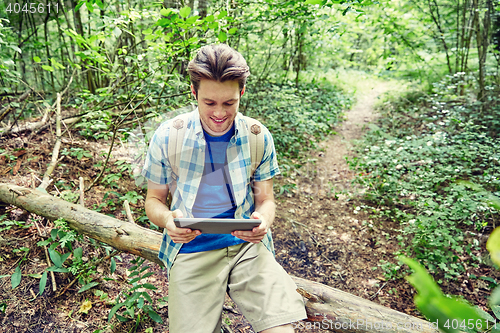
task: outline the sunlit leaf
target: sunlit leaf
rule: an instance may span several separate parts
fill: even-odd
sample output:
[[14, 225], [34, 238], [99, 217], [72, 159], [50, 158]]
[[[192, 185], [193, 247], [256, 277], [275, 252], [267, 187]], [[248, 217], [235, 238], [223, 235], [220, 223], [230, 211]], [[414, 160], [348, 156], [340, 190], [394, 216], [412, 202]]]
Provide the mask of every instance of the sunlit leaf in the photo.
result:
[[87, 8], [89, 11], [90, 12], [92, 13], [94, 9], [93, 8], [93, 4], [88, 1], [85, 3], [85, 4]]
[[92, 304], [91, 301], [87, 300], [83, 301], [78, 312], [81, 313], [88, 314], [88, 311], [92, 308]]
[[227, 34], [223, 31], [221, 31], [218, 36], [218, 40], [223, 43], [224, 42], [227, 40]]
[[162, 16], [166, 16], [165, 17], [170, 15], [172, 11], [169, 7], [169, 9], [162, 8], [160, 11], [160, 13]]
[[54, 71], [53, 67], [47, 65], [43, 65], [41, 66], [42, 68], [43, 69], [47, 71], [52, 72]]
[[219, 20], [225, 17], [226, 15], [227, 17], [227, 11], [224, 10], [220, 12], [217, 16], [217, 17]]
[[38, 56], [34, 56], [33, 59], [36, 63], [40, 63], [41, 61], [41, 60]]
[[322, 4], [323, 0], [306, 0], [305, 4], [319, 5]]
[[483, 326], [485, 326], [484, 318], [477, 312], [475, 308], [470, 305], [463, 300], [458, 298], [445, 297], [441, 290], [430, 274], [426, 271], [424, 267], [414, 260], [406, 257], [399, 257], [399, 259], [410, 267], [415, 272], [406, 278], [419, 293], [414, 297], [415, 304], [422, 313], [433, 323], [437, 321], [440, 329], [445, 332], [452, 333], [458, 332], [458, 330], [453, 328], [451, 325], [445, 326], [447, 320], [467, 320], [480, 321]]
[[188, 17], [191, 12], [191, 8], [188, 6], [186, 6], [181, 9], [180, 10], [179, 12], [180, 16], [184, 18]]
[[496, 265], [500, 266], [500, 227], [497, 227], [491, 234], [486, 244], [486, 248], [490, 253], [491, 259]]
[[113, 31], [113, 33], [117, 39], [122, 33], [122, 30], [120, 28], [116, 27], [115, 27]]
[[497, 286], [493, 291], [490, 296], [489, 299], [489, 303], [490, 307], [494, 306], [495, 305], [500, 305], [500, 286]]
[[22, 53], [22, 51], [18, 46], [10, 44], [11, 45], [6, 45], [15, 51], [19, 53]]

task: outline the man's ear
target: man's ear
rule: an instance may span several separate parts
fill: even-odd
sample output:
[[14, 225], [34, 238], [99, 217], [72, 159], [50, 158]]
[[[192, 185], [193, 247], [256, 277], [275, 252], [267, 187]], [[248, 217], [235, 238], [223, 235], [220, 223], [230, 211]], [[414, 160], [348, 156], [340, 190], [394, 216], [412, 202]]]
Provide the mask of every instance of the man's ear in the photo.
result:
[[197, 97], [196, 92], [194, 88], [193, 84], [191, 84], [191, 91], [195, 99], [197, 100]]
[[243, 95], [245, 91], [246, 86], [244, 86], [241, 92], [240, 98], [242, 95], [243, 97]]

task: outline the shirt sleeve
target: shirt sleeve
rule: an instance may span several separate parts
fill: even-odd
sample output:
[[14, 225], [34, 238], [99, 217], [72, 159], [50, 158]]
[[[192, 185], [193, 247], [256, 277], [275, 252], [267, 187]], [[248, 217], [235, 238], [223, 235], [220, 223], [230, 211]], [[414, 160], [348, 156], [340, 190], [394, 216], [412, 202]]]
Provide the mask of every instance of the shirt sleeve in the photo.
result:
[[149, 180], [155, 183], [163, 185], [166, 184], [170, 184], [172, 179], [172, 170], [168, 158], [168, 127], [162, 124], [155, 132], [151, 140], [142, 171], [142, 175]]
[[274, 142], [271, 134], [267, 128], [263, 125], [264, 141], [264, 151], [263, 158], [260, 164], [255, 171], [253, 176], [255, 182], [264, 181], [273, 178], [280, 173], [275, 150]]

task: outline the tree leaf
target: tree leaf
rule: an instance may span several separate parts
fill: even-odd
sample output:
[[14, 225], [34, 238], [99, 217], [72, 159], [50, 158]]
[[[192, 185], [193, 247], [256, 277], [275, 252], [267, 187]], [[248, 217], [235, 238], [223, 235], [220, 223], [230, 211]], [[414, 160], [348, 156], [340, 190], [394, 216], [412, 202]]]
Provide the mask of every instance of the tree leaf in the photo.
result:
[[82, 260], [83, 252], [83, 248], [81, 247], [74, 249], [73, 254], [76, 260], [80, 261]]
[[42, 275], [39, 285], [39, 295], [42, 295], [45, 289], [47, 281], [48, 273], [49, 272], [45, 271], [44, 272]]
[[184, 18], [188, 17], [191, 12], [191, 8], [188, 6], [186, 6], [181, 9], [180, 10], [179, 12], [180, 16]]
[[160, 11], [160, 13], [162, 16], [166, 16], [165, 17], [170, 15], [172, 11], [169, 7], [169, 9], [162, 8]]
[[113, 274], [116, 270], [116, 262], [114, 258], [111, 258], [111, 262], [110, 267], [111, 274]]
[[487, 249], [490, 253], [491, 259], [496, 265], [500, 266], [500, 227], [497, 227], [491, 234], [486, 244]]
[[227, 34], [223, 31], [221, 31], [218, 36], [218, 40], [222, 43], [226, 41], [227, 39]]
[[149, 308], [148, 313], [149, 317], [156, 322], [161, 324], [163, 323], [162, 319], [154, 310], [150, 309]]
[[143, 286], [141, 287], [152, 290], [156, 290], [158, 288], [153, 285], [149, 283], [146, 283], [141, 285]]
[[492, 307], [496, 305], [500, 305], [500, 286], [499, 286], [494, 289], [489, 298], [489, 303], [490, 307]]
[[17, 266], [14, 273], [11, 277], [11, 281], [12, 289], [15, 289], [20, 283], [22, 275], [21, 273], [20, 266]]
[[92, 308], [92, 304], [91, 301], [87, 300], [83, 301], [78, 312], [81, 313], [88, 314], [88, 311]]
[[40, 63], [41, 61], [41, 60], [38, 56], [34, 56], [36, 57], [33, 57], [33, 59], [36, 63]]
[[236, 33], [238, 29], [236, 27], [232, 27], [234, 28], [229, 29], [228, 33], [231, 34], [235, 34]]
[[18, 46], [14, 45], [6, 45], [15, 51], [19, 53], [22, 53], [22, 51]]
[[308, 0], [304, 3], [307, 4], [318, 5], [322, 4], [323, 1], [321, 0]]
[[48, 268], [47, 267], [47, 271], [50, 271], [64, 273], [68, 273], [69, 271], [68, 269], [63, 267], [52, 266]]
[[48, 250], [50, 258], [54, 264], [54, 265], [58, 267], [62, 267], [63, 261], [62, 263], [61, 256], [58, 251], [49, 248]]
[[108, 315], [108, 322], [111, 321], [111, 320], [116, 313], [117, 310], [123, 306], [124, 306], [124, 303], [119, 303], [115, 305], [110, 311]]
[[61, 257], [62, 264], [64, 264], [64, 263], [71, 254], [69, 251], [68, 253], [62, 254]]
[[498, 305], [493, 306], [491, 307], [493, 312], [497, 318], [498, 319], [500, 319], [500, 306]]
[[217, 15], [217, 19], [219, 19], [219, 20], [225, 17], [226, 15], [227, 17], [227, 11], [224, 10], [222, 11]]
[[54, 71], [53, 67], [47, 65], [43, 65], [41, 66], [42, 68], [43, 69], [47, 71], [52, 72]]
[[[77, 5], [75, 8], [75, 11], [77, 11], [84, 5], [86, 1], [85, 0], [81, 0]], [[76, 33], [75, 34], [76, 36]]]
[[81, 288], [79, 288], [81, 289], [77, 292], [80, 293], [84, 292], [99, 284], [99, 282], [91, 282], [85, 285]]
[[414, 299], [415, 304], [424, 315], [432, 322], [438, 322], [439, 327], [442, 331], [451, 333], [458, 332], [458, 330], [444, 326], [448, 319], [468, 320], [473, 319], [475, 323], [478, 320], [482, 321], [483, 328], [486, 324], [484, 319], [476, 310], [476, 309], [461, 299], [455, 297], [451, 298], [445, 297], [438, 285], [424, 267], [415, 260], [402, 256], [398, 258], [409, 266], [415, 272], [411, 276], [405, 277], [414, 287], [418, 292]]
[[89, 1], [88, 0], [85, 4], [87, 8], [89, 11], [90, 12], [92, 13], [94, 9], [93, 8], [93, 4]]
[[122, 33], [122, 30], [120, 28], [116, 27], [115, 28], [113, 31], [113, 33], [117, 39]]

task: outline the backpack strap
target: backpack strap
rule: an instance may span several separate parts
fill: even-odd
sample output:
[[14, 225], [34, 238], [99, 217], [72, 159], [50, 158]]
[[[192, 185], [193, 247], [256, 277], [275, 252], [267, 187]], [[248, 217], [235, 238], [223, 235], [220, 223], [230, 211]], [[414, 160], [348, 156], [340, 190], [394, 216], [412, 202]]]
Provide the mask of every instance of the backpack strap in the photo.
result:
[[[171, 128], [170, 129], [168, 145], [168, 157], [173, 172], [177, 177], [180, 163], [180, 152], [182, 148], [184, 136], [187, 128], [187, 124], [190, 113], [185, 113], [175, 117]], [[251, 159], [251, 175], [253, 175], [257, 167], [261, 164], [264, 153], [264, 135], [262, 132], [262, 125], [258, 120], [245, 116], [243, 116], [247, 127], [250, 131], [249, 139]]]
[[173, 123], [169, 133], [168, 149], [167, 153], [168, 157], [173, 173], [178, 177], [179, 173], [178, 173], [180, 162], [180, 153], [182, 148], [184, 136], [186, 131], [190, 113], [185, 113], [177, 116], [173, 119]]
[[247, 127], [251, 133], [249, 136], [250, 149], [251, 157], [251, 175], [253, 175], [257, 167], [261, 164], [264, 153], [264, 134], [262, 133], [262, 129], [263, 125], [257, 120], [247, 116], [243, 116]]

